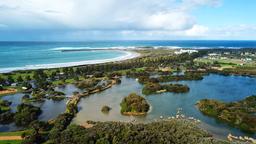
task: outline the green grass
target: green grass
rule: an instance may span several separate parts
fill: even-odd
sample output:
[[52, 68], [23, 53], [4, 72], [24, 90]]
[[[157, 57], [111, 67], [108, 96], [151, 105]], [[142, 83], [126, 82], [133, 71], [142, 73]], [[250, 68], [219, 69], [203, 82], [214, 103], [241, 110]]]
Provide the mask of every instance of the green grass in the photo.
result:
[[9, 111], [10, 109], [10, 107], [6, 106], [0, 106], [0, 109], [3, 111]]
[[0, 132], [0, 136], [21, 136], [23, 132], [27, 132], [29, 130], [23, 130], [25, 131], [21, 131], [9, 132]]
[[23, 142], [20, 140], [3, 140], [1, 141], [0, 139], [0, 144], [21, 144]]
[[[125, 72], [132, 70], [130, 69], [125, 69], [127, 70], [122, 70], [116, 71], [114, 72], [118, 72], [122, 74], [123, 75], [127, 73]], [[136, 73], [137, 72], [144, 71], [145, 69], [145, 67], [140, 67], [142, 68], [135, 68]]]

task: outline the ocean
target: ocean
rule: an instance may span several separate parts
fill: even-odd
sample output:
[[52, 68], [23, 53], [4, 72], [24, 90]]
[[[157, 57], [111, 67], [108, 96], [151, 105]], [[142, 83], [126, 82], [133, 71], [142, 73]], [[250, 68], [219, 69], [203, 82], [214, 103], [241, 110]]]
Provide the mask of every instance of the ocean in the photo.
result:
[[[211, 48], [256, 48], [256, 41], [217, 41], [195, 40], [183, 40], [178, 41], [99, 41], [77, 42], [0, 42], [0, 72], [7, 72], [15, 70], [33, 69], [42, 68], [48, 68], [69, 66], [85, 64], [99, 63], [124, 59], [131, 57], [127, 52], [116, 50], [116, 49], [132, 48], [141, 47], [152, 47], [156, 48], [165, 47], [172, 49], [173, 48], [192, 48], [196, 49]], [[77, 49], [88, 49], [88, 51], [73, 51], [63, 52], [63, 50], [74, 50]], [[105, 50], [94, 50], [96, 49], [107, 49]], [[114, 48], [115, 50], [109, 50]]]

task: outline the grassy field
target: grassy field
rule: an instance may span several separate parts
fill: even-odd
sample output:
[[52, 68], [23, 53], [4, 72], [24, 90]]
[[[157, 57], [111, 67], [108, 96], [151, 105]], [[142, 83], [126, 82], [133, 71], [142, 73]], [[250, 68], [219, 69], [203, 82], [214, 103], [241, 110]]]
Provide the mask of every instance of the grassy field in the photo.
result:
[[[23, 132], [27, 132], [25, 131], [17, 131], [15, 132], [0, 132], [0, 137], [3, 137], [12, 136], [10, 137], [15, 136], [21, 136]], [[0, 140], [0, 144], [21, 144], [22, 141], [20, 140]]]
[[3, 140], [1, 141], [0, 139], [0, 144], [21, 144], [23, 142], [20, 140]]
[[0, 136], [21, 136], [22, 133], [27, 131], [16, 131], [14, 132], [0, 132]]

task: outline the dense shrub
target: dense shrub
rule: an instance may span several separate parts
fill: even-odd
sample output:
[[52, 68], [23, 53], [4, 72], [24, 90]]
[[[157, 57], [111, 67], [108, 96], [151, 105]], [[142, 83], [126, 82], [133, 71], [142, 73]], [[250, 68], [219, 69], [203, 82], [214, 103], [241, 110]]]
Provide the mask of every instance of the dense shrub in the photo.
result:
[[37, 120], [38, 117], [41, 113], [41, 109], [38, 107], [36, 107], [32, 105], [21, 103], [23, 104], [18, 105], [17, 108], [17, 112], [16, 112], [14, 117], [15, 123], [16, 125], [21, 126], [28, 126], [32, 121]]
[[168, 121], [155, 122], [146, 124], [138, 124], [115, 122], [96, 122], [92, 128], [84, 128], [81, 126], [75, 125], [71, 125], [65, 130], [60, 133], [59, 137], [54, 138], [61, 144], [79, 144], [84, 143], [88, 144], [92, 143], [103, 144], [167, 144], [172, 143], [179, 144], [183, 144], [187, 143], [194, 144], [202, 143], [213, 144], [220, 143], [218, 144], [226, 143], [223, 141], [219, 141], [212, 138], [209, 134], [204, 131], [200, 129], [194, 124], [184, 120], [172, 120]]
[[149, 105], [145, 99], [145, 98], [142, 97], [134, 93], [130, 94], [127, 98], [126, 96], [122, 101], [120, 105], [121, 105], [121, 113], [124, 114], [129, 113], [130, 111], [131, 115], [133, 112], [136, 116], [136, 113], [144, 113], [148, 112], [150, 106]]
[[206, 99], [200, 100], [197, 104], [197, 106], [202, 113], [206, 115], [210, 116], [227, 123], [232, 126], [234, 126], [244, 131], [251, 132], [256, 132], [256, 115], [253, 114], [256, 113], [256, 96], [250, 96], [243, 100], [236, 102], [234, 102], [226, 103], [215, 100], [210, 100]]
[[181, 93], [185, 93], [189, 91], [189, 87], [185, 85], [177, 84], [166, 84], [162, 85], [158, 83], [147, 83], [144, 87], [143, 86], [142, 93], [146, 95], [156, 94], [164, 92], [168, 92]]

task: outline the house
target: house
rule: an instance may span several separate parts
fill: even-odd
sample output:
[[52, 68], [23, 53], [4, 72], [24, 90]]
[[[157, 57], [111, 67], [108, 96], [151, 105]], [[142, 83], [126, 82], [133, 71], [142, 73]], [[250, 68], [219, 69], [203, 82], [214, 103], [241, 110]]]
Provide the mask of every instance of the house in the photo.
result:
[[178, 51], [173, 52], [177, 55], [185, 53], [192, 54], [193, 53], [197, 53], [199, 51], [197, 50], [185, 50], [181, 49]]

